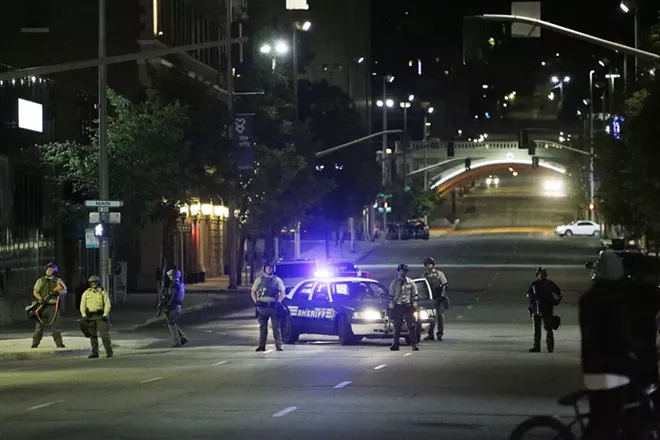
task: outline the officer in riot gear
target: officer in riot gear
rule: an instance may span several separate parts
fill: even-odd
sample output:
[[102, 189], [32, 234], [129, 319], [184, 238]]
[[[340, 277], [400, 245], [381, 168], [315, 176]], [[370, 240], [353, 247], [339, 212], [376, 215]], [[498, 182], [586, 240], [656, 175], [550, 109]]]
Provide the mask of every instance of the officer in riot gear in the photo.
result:
[[89, 358], [99, 358], [99, 350], [98, 335], [100, 335], [107, 357], [109, 358], [113, 356], [112, 345], [109, 334], [109, 316], [111, 308], [111, 303], [108, 294], [100, 285], [100, 280], [98, 276], [92, 275], [88, 280], [90, 287], [83, 293], [80, 304], [80, 311], [88, 332], [91, 344], [92, 352]]
[[265, 351], [268, 332], [268, 321], [271, 321], [272, 329], [277, 351], [283, 351], [280, 321], [280, 315], [282, 306], [281, 302], [285, 296], [285, 287], [281, 279], [274, 274], [274, 265], [271, 263], [266, 263], [263, 267], [263, 275], [256, 279], [251, 290], [251, 295], [256, 307], [256, 314], [260, 327], [260, 336], [259, 343], [256, 352]]
[[415, 315], [419, 299], [417, 289], [412, 279], [407, 276], [408, 272], [408, 266], [404, 264], [400, 264], [397, 268], [397, 277], [390, 283], [389, 295], [388, 314], [394, 319], [394, 340], [390, 350], [395, 351], [399, 350], [401, 328], [404, 318], [409, 331], [409, 336], [413, 350], [418, 352], [417, 335], [417, 325]]
[[48, 263], [45, 268], [45, 275], [37, 280], [33, 288], [33, 295], [39, 303], [35, 316], [37, 320], [33, 337], [32, 348], [37, 348], [43, 337], [44, 328], [51, 327], [53, 338], [58, 348], [65, 348], [60, 330], [58, 329], [59, 319], [59, 308], [60, 298], [67, 294], [67, 288], [63, 281], [57, 277], [58, 267], [55, 263]]
[[546, 332], [546, 342], [548, 353], [554, 352], [554, 334], [555, 326], [554, 307], [560, 303], [563, 296], [560, 288], [552, 281], [548, 278], [547, 269], [544, 267], [539, 267], [536, 272], [537, 279], [530, 285], [527, 295], [529, 302], [529, 313], [533, 320], [534, 338], [534, 346], [528, 351], [533, 352], [541, 352], [541, 339], [542, 325]]
[[448, 284], [447, 279], [443, 272], [435, 268], [435, 262], [433, 258], [429, 257], [424, 260], [424, 265], [426, 269], [423, 275], [430, 284], [435, 304], [435, 321], [430, 324], [428, 331], [428, 336], [423, 339], [426, 341], [434, 341], [434, 330], [437, 324], [437, 340], [442, 342], [444, 333], [444, 312], [449, 309], [450, 304], [449, 299], [446, 293]]
[[170, 282], [165, 295], [164, 305], [168, 328], [172, 336], [173, 341], [172, 348], [180, 347], [188, 342], [188, 339], [179, 326], [178, 323], [181, 312], [185, 294], [185, 285], [181, 280], [181, 272], [176, 269], [170, 269], [167, 273]]

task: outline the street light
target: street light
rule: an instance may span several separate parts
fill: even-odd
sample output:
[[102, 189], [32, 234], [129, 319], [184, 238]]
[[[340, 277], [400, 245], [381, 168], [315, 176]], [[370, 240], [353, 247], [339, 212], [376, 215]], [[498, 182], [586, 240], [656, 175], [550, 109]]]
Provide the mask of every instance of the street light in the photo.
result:
[[303, 31], [308, 31], [311, 27], [311, 22], [307, 21], [303, 23], [302, 28]]
[[390, 108], [392, 108], [394, 105], [394, 101], [391, 99], [387, 99], [386, 102], [386, 106]]
[[409, 95], [408, 99], [411, 103], [414, 100], [415, 96], [416, 95], [411, 94], [412, 95]]
[[269, 44], [265, 44], [261, 46], [260, 51], [263, 54], [268, 54], [271, 52], [272, 48]]
[[[628, 1], [621, 1], [620, 7], [624, 13], [629, 13], [632, 9], [634, 12], [634, 45], [635, 49], [639, 49], [639, 7], [636, 0], [632, 0]], [[637, 77], [638, 69], [638, 60], [635, 56], [634, 64], [635, 78]], [[627, 67], [624, 73], [624, 81], [627, 85]], [[627, 54], [624, 57], [624, 65], [627, 66]]]
[[289, 48], [285, 41], [280, 40], [276, 42], [276, 44], [275, 49], [278, 54], [284, 54], [288, 53]]

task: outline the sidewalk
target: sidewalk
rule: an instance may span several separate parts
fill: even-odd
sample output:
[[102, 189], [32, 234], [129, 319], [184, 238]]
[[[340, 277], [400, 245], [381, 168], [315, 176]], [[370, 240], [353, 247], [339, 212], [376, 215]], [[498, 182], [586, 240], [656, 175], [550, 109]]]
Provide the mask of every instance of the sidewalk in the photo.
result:
[[[355, 248], [353, 253], [350, 249], [350, 241], [344, 241], [343, 244], [338, 244], [333, 241], [329, 243], [330, 258], [335, 261], [350, 261], [358, 263], [374, 251], [388, 242], [381, 239], [374, 242], [368, 241], [355, 241]], [[315, 259], [321, 262], [327, 261], [326, 254], [326, 246], [324, 242], [300, 254], [302, 259]]]
[[[0, 359], [5, 358], [25, 359], [44, 356], [83, 353], [90, 352], [89, 340], [82, 335], [78, 320], [80, 316], [78, 310], [69, 310], [61, 315], [60, 328], [63, 333], [66, 348], [60, 349], [55, 347], [50, 332], [46, 331], [40, 347], [36, 349], [30, 349], [35, 322], [29, 320], [0, 328]], [[164, 318], [157, 318], [157, 293], [136, 293], [127, 295], [126, 302], [113, 304], [111, 315], [113, 340], [113, 346], [122, 348], [122, 351], [138, 349], [152, 344], [155, 340], [134, 334], [137, 330]], [[245, 288], [230, 292], [226, 289], [228, 282], [227, 276], [215, 279], [210, 279], [206, 282], [188, 286], [182, 314], [189, 314], [247, 294]]]

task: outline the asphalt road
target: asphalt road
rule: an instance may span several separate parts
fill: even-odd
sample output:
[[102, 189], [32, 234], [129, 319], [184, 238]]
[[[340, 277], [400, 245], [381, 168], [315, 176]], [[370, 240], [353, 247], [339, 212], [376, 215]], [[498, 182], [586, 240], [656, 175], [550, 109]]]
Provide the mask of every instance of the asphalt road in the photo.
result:
[[[182, 349], [167, 349], [165, 343], [134, 353], [117, 352], [114, 359], [91, 360], [80, 356], [0, 363], [0, 439], [210, 439], [229, 438], [252, 439], [411, 439], [416, 438], [465, 439], [506, 439], [516, 424], [532, 414], [571, 414], [554, 403], [559, 396], [580, 387], [576, 301], [589, 282], [583, 263], [597, 254], [597, 241], [578, 239], [563, 240], [545, 236], [507, 236], [489, 237], [469, 235], [429, 241], [392, 242], [381, 247], [361, 263], [375, 278], [388, 283], [398, 262], [417, 263], [432, 254], [449, 278], [452, 307], [448, 313], [444, 342], [422, 342], [420, 351], [389, 352], [389, 341], [369, 341], [350, 347], [339, 346], [335, 338], [309, 336], [282, 352], [255, 353], [257, 326], [250, 309], [236, 308], [222, 316], [221, 310], [209, 310], [184, 324], [192, 343]], [[548, 264], [550, 275], [565, 291], [565, 299], [558, 311], [563, 318], [555, 353], [528, 353], [532, 341], [524, 294], [534, 275], [534, 265]], [[157, 326], [142, 330], [142, 334], [163, 334], [167, 331]], [[412, 266], [412, 276], [421, 274], [420, 266]]]
[[[461, 197], [457, 197], [456, 214], [460, 221], [457, 229], [470, 229], [512, 227], [542, 227], [553, 228], [560, 224], [564, 224], [575, 219], [575, 204], [566, 194], [565, 190], [555, 191], [549, 191], [544, 188], [544, 182], [558, 182], [560, 178], [552, 173], [529, 173], [514, 178], [509, 175], [501, 175], [499, 185], [477, 186]], [[451, 217], [451, 202], [448, 197], [441, 209], [441, 217]]]

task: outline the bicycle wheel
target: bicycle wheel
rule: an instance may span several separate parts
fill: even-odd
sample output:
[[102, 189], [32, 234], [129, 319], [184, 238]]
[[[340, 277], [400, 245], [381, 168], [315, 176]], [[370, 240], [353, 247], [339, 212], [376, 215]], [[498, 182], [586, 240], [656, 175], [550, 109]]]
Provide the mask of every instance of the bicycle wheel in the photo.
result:
[[568, 428], [556, 418], [547, 416], [536, 416], [526, 420], [516, 427], [509, 439], [512, 440], [575, 440], [574, 436]]

